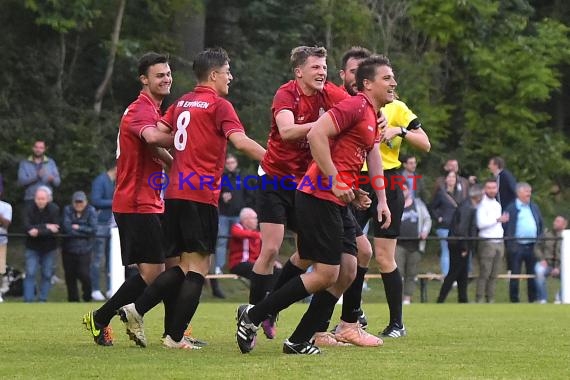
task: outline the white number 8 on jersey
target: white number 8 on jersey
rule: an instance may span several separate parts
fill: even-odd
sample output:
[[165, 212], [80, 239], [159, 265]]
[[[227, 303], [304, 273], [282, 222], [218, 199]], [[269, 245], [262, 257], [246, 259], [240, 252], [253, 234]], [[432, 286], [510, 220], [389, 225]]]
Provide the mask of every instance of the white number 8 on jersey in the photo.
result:
[[176, 124], [177, 130], [174, 137], [174, 144], [175, 148], [179, 151], [183, 151], [186, 146], [188, 135], [186, 130], [190, 123], [191, 116], [189, 111], [183, 111], [178, 116]]

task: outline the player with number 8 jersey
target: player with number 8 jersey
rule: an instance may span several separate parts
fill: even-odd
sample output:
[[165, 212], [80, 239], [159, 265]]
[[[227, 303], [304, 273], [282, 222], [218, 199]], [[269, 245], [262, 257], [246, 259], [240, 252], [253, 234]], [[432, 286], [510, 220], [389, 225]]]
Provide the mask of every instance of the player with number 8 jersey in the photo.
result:
[[173, 163], [170, 170], [170, 185], [165, 192], [164, 236], [167, 244], [166, 258], [179, 258], [178, 264], [161, 273], [136, 301], [132, 308], [137, 313], [137, 330], [143, 337], [142, 317], [161, 301], [165, 300], [165, 327], [163, 344], [168, 348], [189, 349], [193, 348], [184, 338], [184, 332], [197, 309], [206, 275], [209, 269], [210, 255], [214, 252], [218, 228], [218, 201], [228, 139], [237, 148], [254, 159], [261, 160], [266, 150], [248, 137], [231, 103], [223, 98], [228, 94], [230, 81], [234, 78], [230, 71], [228, 55], [222, 48], [204, 50], [196, 56], [192, 66], [198, 82], [194, 90], [184, 95], [171, 106], [159, 123], [158, 129], [174, 132]]
[[161, 121], [169, 127], [174, 133], [174, 160], [170, 172], [170, 184], [165, 193], [165, 199], [185, 199], [217, 206], [220, 192], [220, 183], [225, 161], [227, 142], [229, 136], [237, 132], [246, 133], [231, 103], [219, 95], [212, 87], [197, 85], [193, 91], [184, 95], [167, 110]]

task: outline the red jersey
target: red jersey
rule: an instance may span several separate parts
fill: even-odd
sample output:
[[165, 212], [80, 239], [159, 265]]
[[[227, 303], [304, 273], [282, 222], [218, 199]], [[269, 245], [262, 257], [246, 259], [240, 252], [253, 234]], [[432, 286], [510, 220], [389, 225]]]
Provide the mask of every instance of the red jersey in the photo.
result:
[[313, 122], [333, 105], [349, 96], [337, 86], [329, 82], [325, 83], [324, 90], [311, 96], [304, 95], [294, 79], [279, 88], [274, 97], [272, 107], [272, 123], [267, 144], [267, 151], [261, 163], [261, 167], [268, 175], [280, 177], [293, 176], [298, 180], [303, 176], [309, 164], [312, 159], [307, 139], [303, 138], [295, 141], [284, 141], [281, 137], [274, 117], [282, 110], [288, 110], [293, 113], [295, 124], [304, 124]]
[[[343, 180], [349, 187], [353, 187], [368, 153], [376, 143], [380, 143], [380, 132], [377, 126], [377, 119], [376, 112], [372, 103], [366, 95], [361, 93], [349, 98], [336, 105], [328, 112], [333, 121], [335, 126], [339, 133], [331, 142], [331, 156], [334, 164]], [[329, 178], [324, 176], [314, 160], [310, 165], [303, 180], [299, 184], [297, 189], [318, 198], [328, 200], [340, 205], [346, 205], [335, 196], [330, 188]]]
[[165, 193], [165, 199], [183, 199], [218, 206], [221, 177], [225, 163], [227, 139], [233, 133], [245, 131], [231, 103], [216, 93], [211, 87], [197, 86], [193, 91], [186, 94], [169, 107], [161, 121], [167, 125], [175, 133], [174, 140], [174, 158], [169, 175], [170, 182]]
[[112, 208], [113, 212], [126, 213], [162, 213], [164, 209], [159, 190], [152, 189], [148, 182], [153, 173], [162, 172], [162, 167], [159, 160], [155, 158], [151, 147], [142, 139], [142, 132], [147, 128], [155, 128], [160, 118], [160, 111], [159, 104], [155, 103], [146, 93], [141, 91], [138, 98], [127, 107], [121, 120], [117, 142], [117, 166], [116, 189], [113, 197]]
[[240, 223], [236, 223], [231, 228], [230, 234], [231, 238], [229, 244], [229, 267], [230, 269], [242, 262], [249, 262], [254, 263], [260, 254], [261, 248], [261, 233], [256, 230], [246, 230]]

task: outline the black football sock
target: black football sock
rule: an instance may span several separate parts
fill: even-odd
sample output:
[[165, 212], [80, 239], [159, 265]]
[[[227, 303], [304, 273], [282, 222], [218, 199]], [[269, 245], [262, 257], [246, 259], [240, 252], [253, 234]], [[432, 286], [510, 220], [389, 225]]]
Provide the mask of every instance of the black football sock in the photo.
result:
[[160, 274], [153, 283], [146, 288], [141, 296], [135, 301], [135, 307], [138, 313], [142, 316], [145, 314], [159, 303], [174, 289], [178, 289], [184, 280], [184, 273], [179, 266], [175, 266]]
[[390, 325], [397, 325], [397, 327], [402, 328], [403, 327], [402, 318], [402, 297], [403, 289], [402, 278], [398, 268], [396, 268], [393, 272], [387, 273], [382, 273], [382, 279], [389, 308], [390, 314]]
[[344, 292], [341, 318], [344, 322], [351, 323], [356, 323], [361, 313], [362, 289], [364, 281], [364, 278], [369, 268], [359, 267], [358, 265], [355, 279], [348, 289]]
[[147, 285], [139, 273], [135, 276], [131, 277], [124, 282], [114, 295], [101, 306], [94, 314], [94, 319], [98, 326], [107, 326], [120, 307], [134, 302], [143, 292], [147, 286]]
[[177, 300], [182, 282], [185, 277], [182, 272], [183, 276], [179, 286], [175, 288], [171, 288], [169, 292], [163, 297], [164, 311], [164, 331], [163, 335], [165, 336], [170, 329], [174, 315]]
[[250, 280], [250, 288], [249, 303], [254, 305], [258, 303], [265, 298], [267, 294], [271, 289], [271, 285], [273, 281], [273, 275], [261, 275], [253, 272]]
[[174, 341], [178, 342], [183, 338], [184, 332], [196, 311], [199, 303], [205, 279], [201, 274], [192, 271], [187, 273], [186, 277], [182, 284], [176, 303], [175, 313], [170, 327], [167, 333]]
[[306, 271], [294, 265], [291, 261], [292, 260], [288, 260], [283, 267], [279, 276], [273, 287], [274, 291], [280, 288], [291, 279], [304, 273]]
[[292, 335], [290, 336], [289, 341], [293, 343], [299, 343], [306, 342], [317, 332], [327, 331], [334, 308], [338, 300], [338, 298], [326, 290], [315, 294], [312, 299], [308, 309], [303, 316]]
[[282, 310], [294, 303], [307, 297], [309, 294], [306, 289], [300, 276], [297, 276], [285, 284], [279, 289], [272, 293], [260, 302], [249, 311], [248, 314], [251, 320], [255, 325], [259, 325], [263, 320], [267, 319], [269, 315], [277, 315]]

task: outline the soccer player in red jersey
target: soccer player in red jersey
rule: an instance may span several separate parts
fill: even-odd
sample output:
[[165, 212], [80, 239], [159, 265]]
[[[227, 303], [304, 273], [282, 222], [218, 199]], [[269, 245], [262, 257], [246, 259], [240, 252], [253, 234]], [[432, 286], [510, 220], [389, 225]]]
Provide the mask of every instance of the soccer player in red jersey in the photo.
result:
[[[274, 97], [272, 107], [272, 123], [267, 144], [267, 152], [261, 163], [262, 174], [260, 178], [260, 189], [258, 195], [258, 202], [260, 229], [262, 236], [262, 244], [261, 253], [254, 265], [251, 281], [249, 303], [255, 304], [262, 300], [271, 289], [273, 282], [273, 267], [283, 240], [286, 227], [292, 231], [296, 231], [294, 211], [294, 197], [296, 185], [304, 174], [312, 158], [306, 137], [315, 120], [334, 104], [348, 95], [333, 84], [327, 82], [326, 48], [300, 46], [292, 49], [290, 61], [295, 78], [280, 87]], [[303, 271], [288, 260], [284, 266], [281, 276], [274, 286], [278, 288], [283, 280], [299, 275]], [[267, 337], [271, 339], [275, 335], [274, 315], [262, 324]]]
[[[364, 347], [369, 340], [366, 332], [367, 322], [361, 307], [361, 295], [364, 279], [372, 254], [372, 248], [367, 236], [362, 231], [372, 217], [376, 258], [382, 273], [382, 278], [390, 313], [389, 325], [379, 334], [383, 337], [396, 338], [407, 335], [402, 319], [402, 279], [395, 261], [395, 248], [400, 228], [400, 222], [404, 204], [401, 187], [392, 185], [392, 176], [400, 177], [398, 156], [401, 144], [405, 138], [413, 147], [427, 152], [430, 148], [429, 138], [422, 128], [418, 118], [404, 103], [397, 99], [383, 107], [382, 112], [386, 119], [386, 123], [382, 128], [383, 137], [380, 151], [382, 156], [384, 173], [387, 179], [386, 196], [393, 220], [389, 228], [383, 230], [375, 214], [375, 198], [370, 184], [361, 185], [363, 189], [371, 194], [372, 204], [369, 209], [353, 210], [358, 224], [356, 238], [358, 250], [356, 273], [355, 279], [344, 293], [340, 324], [333, 329], [335, 339]], [[354, 96], [357, 92], [355, 75], [359, 63], [372, 54], [368, 50], [361, 47], [353, 47], [343, 54], [340, 76], [347, 92]], [[331, 336], [323, 330], [328, 324], [323, 323], [321, 331], [316, 336]], [[367, 175], [366, 166], [360, 174]]]
[[[364, 161], [368, 161], [371, 178], [382, 175], [382, 161], [379, 151], [380, 131], [377, 125], [377, 114], [380, 108], [394, 99], [396, 83], [388, 59], [381, 56], [372, 56], [362, 62], [357, 71], [357, 83], [360, 93], [339, 103], [321, 117], [307, 135], [314, 160], [296, 191], [296, 214], [298, 226], [298, 249], [303, 269], [313, 264], [314, 271], [294, 277], [256, 305], [241, 305], [238, 309], [237, 343], [242, 353], [248, 353], [254, 348], [257, 328], [267, 316], [275, 314], [297, 301], [317, 292], [324, 293], [317, 302], [312, 302], [297, 328], [283, 346], [283, 352], [290, 354], [317, 354], [321, 351], [309, 341], [322, 323], [321, 314], [331, 312], [342, 292], [336, 285], [337, 279], [353, 272], [356, 262], [355, 223], [347, 205], [358, 195], [352, 189], [359, 186], [356, 181]], [[375, 188], [378, 199], [377, 211], [380, 218], [384, 217], [383, 228], [390, 225], [390, 211], [386, 202], [385, 191]]]
[[162, 171], [162, 162], [172, 159], [166, 151], [156, 147], [170, 147], [174, 141], [172, 136], [157, 129], [156, 125], [161, 116], [160, 108], [162, 101], [170, 92], [172, 78], [167, 56], [151, 52], [140, 57], [138, 69], [142, 89], [137, 99], [129, 105], [122, 117], [117, 142], [117, 171], [116, 186], [112, 206], [113, 213], [120, 233], [122, 262], [126, 266], [137, 263], [139, 274], [126, 280], [113, 296], [100, 308], [85, 315], [83, 321], [87, 329], [91, 332], [96, 343], [100, 345], [108, 346], [112, 345], [109, 323], [120, 307], [134, 301], [144, 290], [163, 270], [165, 257], [162, 245], [162, 233], [159, 215], [163, 213], [164, 206], [159, 192], [148, 185], [147, 180], [151, 174]]
[[171, 320], [166, 325], [167, 329], [163, 345], [170, 348], [190, 349], [196, 348], [183, 338], [184, 331], [197, 309], [205, 277], [209, 270], [210, 256], [214, 251], [217, 237], [218, 221], [217, 209], [228, 140], [239, 150], [256, 160], [261, 160], [266, 150], [248, 137], [231, 103], [225, 99], [232, 79], [227, 52], [220, 48], [203, 50], [194, 60], [193, 69], [199, 82], [193, 91], [185, 94], [170, 107], [161, 121], [174, 135], [174, 159], [169, 173], [170, 183], [165, 194], [164, 233], [168, 245], [166, 257], [180, 257], [179, 264], [163, 272], [134, 303], [120, 309], [130, 337], [137, 345], [146, 346], [142, 317], [159, 302], [174, 295], [176, 307]]

